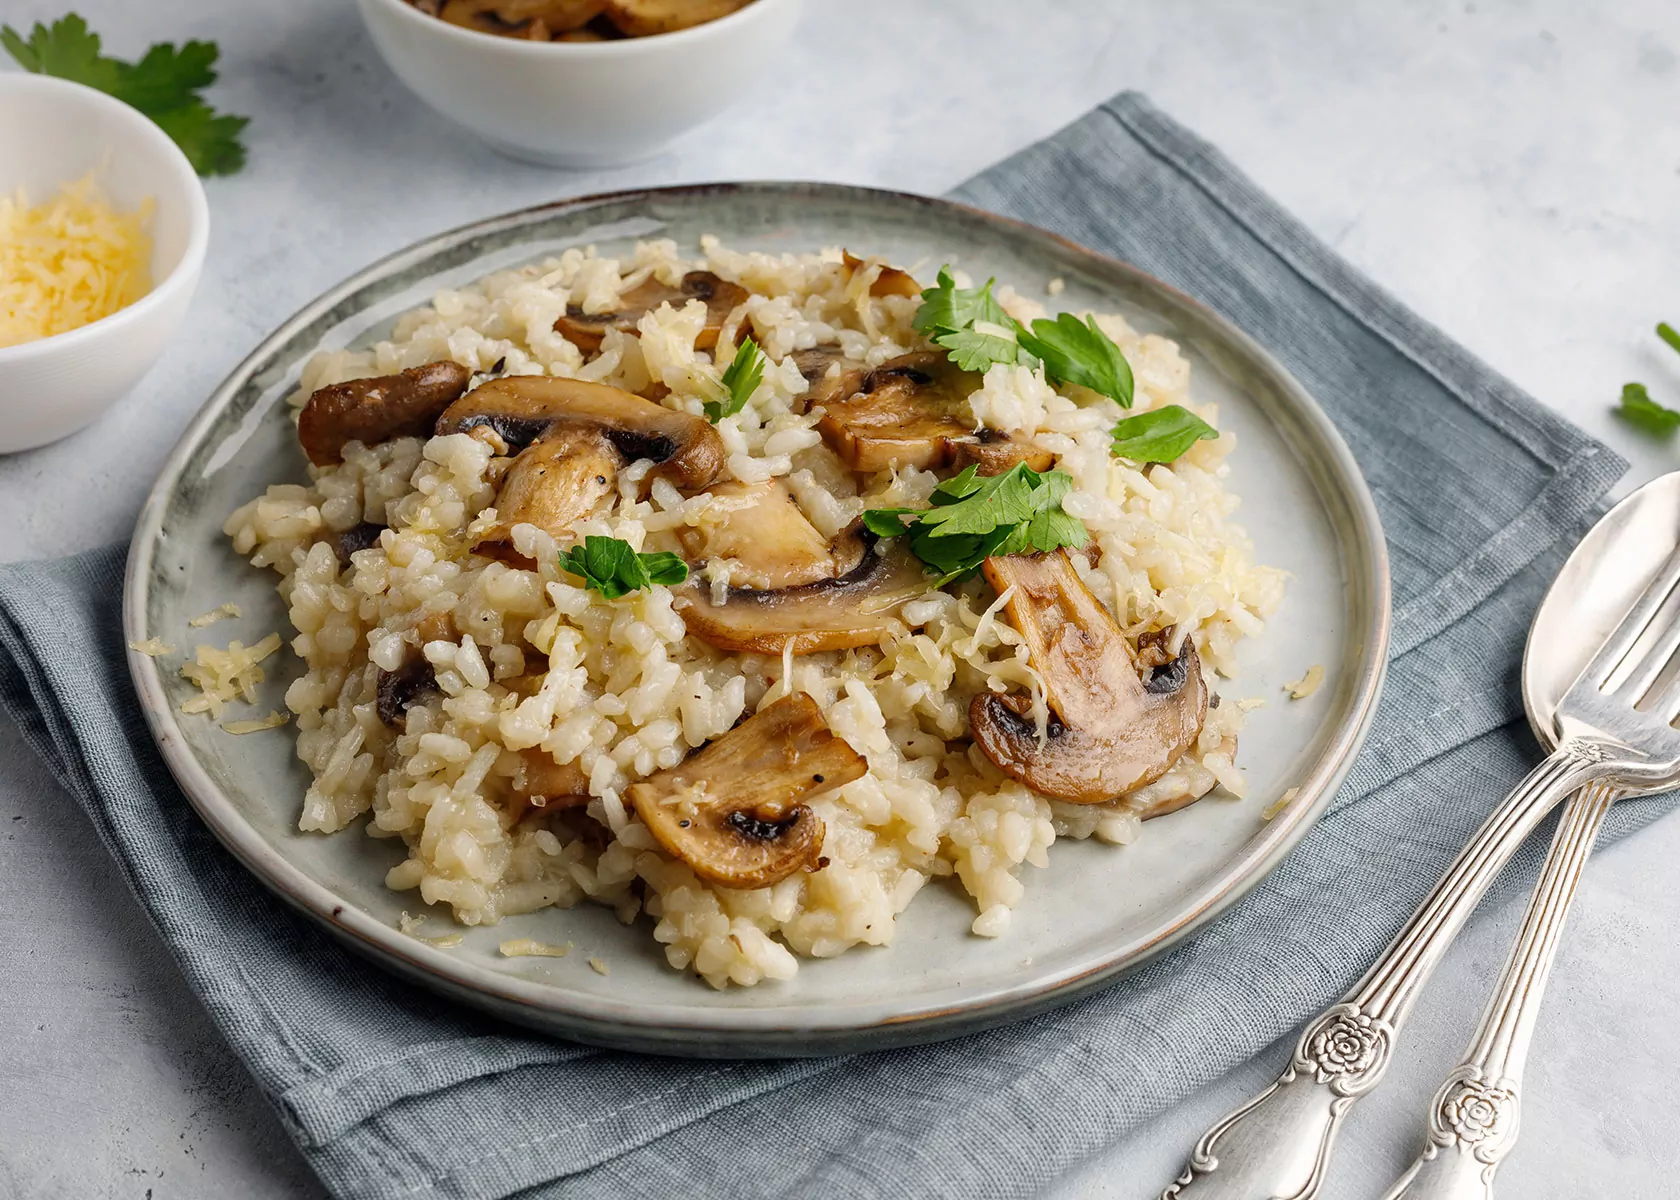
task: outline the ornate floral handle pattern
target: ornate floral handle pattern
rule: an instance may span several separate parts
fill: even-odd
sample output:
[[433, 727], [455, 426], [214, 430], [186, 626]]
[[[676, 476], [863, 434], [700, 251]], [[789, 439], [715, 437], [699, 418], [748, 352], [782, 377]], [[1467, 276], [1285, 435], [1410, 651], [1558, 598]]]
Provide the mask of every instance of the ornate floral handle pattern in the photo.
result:
[[1487, 1008], [1459, 1066], [1454, 1069], [1437, 1092], [1429, 1114], [1426, 1144], [1416, 1161], [1384, 1197], [1393, 1200], [1490, 1200], [1498, 1167], [1515, 1142], [1519, 1128], [1522, 1073], [1544, 989], [1579, 879], [1607, 812], [1620, 794], [1613, 786], [1601, 783], [1588, 786], [1570, 803], [1560, 824], [1521, 929]]
[[1162, 1194], [1162, 1200], [1309, 1200], [1318, 1192], [1339, 1125], [1358, 1098], [1380, 1083], [1411, 1004], [1494, 877], [1557, 801], [1585, 782], [1605, 774], [1597, 746], [1569, 740], [1529, 774], [1485, 822], [1380, 959], [1345, 998], [1305, 1027], [1289, 1066], [1269, 1088], [1215, 1124], [1199, 1140], [1182, 1174]]

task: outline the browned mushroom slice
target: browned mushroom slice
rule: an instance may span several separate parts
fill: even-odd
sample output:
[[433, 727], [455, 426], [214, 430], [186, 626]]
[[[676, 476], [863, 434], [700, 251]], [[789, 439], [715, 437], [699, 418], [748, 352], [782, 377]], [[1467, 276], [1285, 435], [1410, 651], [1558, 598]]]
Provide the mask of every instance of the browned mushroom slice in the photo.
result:
[[415, 704], [422, 703], [438, 693], [434, 667], [423, 657], [416, 657], [394, 671], [379, 670], [376, 684], [376, 713], [385, 726], [400, 729], [405, 726], [407, 709]]
[[608, 0], [605, 16], [628, 37], [639, 37], [674, 32], [721, 18], [745, 6], [750, 0]]
[[436, 15], [450, 23], [489, 34], [546, 40], [552, 35], [578, 29], [602, 13], [607, 0], [446, 0]]
[[705, 323], [694, 345], [700, 349], [710, 349], [717, 344], [720, 329], [732, 311], [748, 299], [749, 291], [710, 272], [696, 271], [684, 275], [679, 288], [672, 288], [652, 279], [620, 295], [618, 310], [592, 315], [573, 305], [555, 321], [553, 328], [588, 354], [598, 349], [608, 329], [616, 329], [635, 335], [640, 318], [666, 302], [679, 309], [691, 300], [698, 299], [705, 303], [707, 311]]
[[519, 523], [531, 524], [554, 536], [566, 534], [610, 492], [618, 469], [618, 456], [604, 436], [596, 430], [563, 427], [519, 453], [503, 480], [496, 501], [498, 523], [479, 537], [473, 548], [478, 553], [510, 560], [524, 559], [512, 546], [512, 528]]
[[450, 406], [436, 422], [437, 434], [464, 432], [486, 425], [511, 448], [520, 450], [563, 429], [598, 432], [626, 462], [646, 458], [658, 464], [656, 472], [683, 489], [702, 489], [720, 473], [727, 452], [715, 429], [702, 418], [670, 409], [621, 390], [578, 380], [533, 376], [510, 376], [488, 381]]
[[312, 394], [298, 416], [298, 438], [309, 460], [318, 466], [342, 461], [344, 447], [353, 440], [369, 446], [404, 436], [427, 437], [440, 413], [461, 396], [471, 380], [472, 370], [447, 359], [406, 370], [400, 374], [352, 380], [323, 387]]
[[351, 567], [353, 554], [380, 544], [380, 536], [386, 527], [382, 525], [364, 521], [333, 536], [332, 543], [341, 569]]
[[1192, 746], [1201, 730], [1207, 709], [1207, 693], [1194, 647], [1187, 639], [1179, 655], [1166, 666], [1153, 669], [1147, 683], [1140, 676], [1133, 651], [1111, 615], [1083, 583], [1065, 552], [988, 559], [981, 569], [999, 594], [1013, 589], [1005, 607], [1008, 618], [1025, 639], [1032, 664], [1042, 678], [1051, 715], [1047, 736], [1041, 744], [1026, 695], [980, 693], [970, 706], [971, 732], [980, 749], [1008, 776], [1045, 795], [1077, 803], [1107, 802], [1160, 777]]
[[586, 805], [590, 798], [587, 775], [576, 762], [560, 764], [547, 752], [535, 746], [518, 753], [519, 761], [513, 777], [513, 796], [526, 804], [535, 803], [550, 809], [580, 807]]
[[682, 528], [678, 534], [688, 558], [700, 562], [723, 557], [736, 563], [730, 582], [752, 589], [785, 589], [843, 575], [858, 565], [867, 549], [857, 531], [846, 531], [831, 544], [807, 519], [783, 481], [773, 480], [754, 484], [731, 481], [712, 487], [713, 504], [703, 513], [698, 526]]
[[630, 786], [627, 793], [642, 821], [666, 850], [689, 865], [702, 880], [730, 888], [763, 888], [819, 863], [824, 832], [822, 820], [802, 801], [865, 775], [868, 766], [853, 748], [830, 732], [814, 700], [800, 692], [776, 701], [677, 765]]
[[973, 461], [986, 474], [999, 473], [1022, 460], [1035, 470], [1049, 469], [1054, 455], [1029, 442], [1016, 443], [995, 431], [974, 429], [967, 397], [981, 386], [981, 376], [958, 368], [942, 350], [901, 355], [862, 375], [849, 395], [841, 391], [824, 401], [825, 413], [817, 427], [831, 449], [853, 470], [866, 473], [907, 466], [930, 470]]
[[795, 352], [790, 356], [808, 384], [803, 407], [825, 405], [853, 394], [857, 391], [866, 372], [856, 361], [847, 358], [838, 346], [821, 346]]
[[720, 649], [744, 653], [779, 655], [790, 649], [796, 655], [877, 644], [885, 633], [905, 627], [900, 610], [907, 601], [926, 592], [930, 582], [921, 564], [896, 545], [880, 554], [870, 545], [856, 567], [840, 576], [784, 589], [730, 589], [723, 603], [714, 603], [708, 584], [695, 579], [680, 590], [678, 608], [690, 634]]
[[[895, 295], [907, 297], [920, 295], [923, 288], [909, 273], [894, 267], [884, 265], [869, 289], [871, 296], [880, 297]], [[847, 280], [858, 270], [866, 265], [865, 261], [853, 255], [848, 251], [842, 251], [844, 268]]]

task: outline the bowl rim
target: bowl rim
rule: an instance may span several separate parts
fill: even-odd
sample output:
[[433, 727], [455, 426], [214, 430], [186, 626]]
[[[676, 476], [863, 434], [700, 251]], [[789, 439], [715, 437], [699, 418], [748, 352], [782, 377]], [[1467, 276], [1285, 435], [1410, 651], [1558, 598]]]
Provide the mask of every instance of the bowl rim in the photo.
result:
[[499, 45], [509, 53], [534, 58], [550, 56], [557, 60], [596, 56], [623, 56], [637, 53], [638, 45], [656, 44], [662, 46], [699, 41], [763, 16], [778, 8], [794, 5], [799, 0], [753, 0], [724, 16], [676, 31], [597, 42], [540, 42], [491, 34], [459, 26], [422, 12], [407, 0], [361, 0], [364, 13], [370, 4], [403, 13], [399, 19], [414, 22], [457, 44], [478, 46]]
[[52, 76], [11, 72], [0, 74], [0, 101], [4, 100], [8, 91], [25, 92], [34, 89], [61, 102], [89, 104], [104, 109], [129, 127], [134, 137], [152, 153], [166, 162], [181, 180], [189, 227], [186, 245], [174, 268], [138, 299], [113, 313], [73, 329], [0, 349], [0, 368], [77, 347], [145, 320], [155, 310], [166, 305], [182, 287], [189, 287], [200, 272], [207, 252], [210, 220], [207, 198], [199, 176], [177, 144], [149, 118], [131, 106], [92, 87]]
[[1233, 855], [1214, 880], [1199, 890], [1167, 928], [1157, 927], [1026, 983], [999, 984], [944, 1009], [927, 1004], [886, 1016], [757, 1008], [746, 1004], [699, 1010], [662, 1001], [627, 1013], [600, 996], [557, 994], [543, 983], [514, 979], [410, 938], [359, 908], [285, 858], [242, 814], [226, 790], [213, 779], [182, 733], [157, 660], [130, 648], [125, 655], [141, 709], [163, 759], [200, 819], [263, 886], [353, 949], [385, 968], [455, 1000], [546, 1034], [604, 1046], [682, 1056], [809, 1056], [926, 1043], [1004, 1024], [1071, 1002], [1142, 966], [1211, 922], [1270, 874], [1325, 814], [1373, 725], [1386, 674], [1392, 620], [1389, 560], [1378, 510], [1351, 451], [1328, 416], [1298, 380], [1254, 339], [1206, 305], [1130, 264], [1025, 222], [946, 199], [829, 182], [743, 181], [630, 188], [555, 201], [489, 217], [426, 237], [371, 263], [309, 302], [264, 338], [207, 399], [170, 454], [137, 520], [124, 575], [123, 638], [129, 643], [149, 637], [151, 574], [172, 496], [205, 438], [250, 380], [295, 337], [373, 284], [481, 236], [603, 207], [671, 198], [700, 202], [750, 193], [801, 203], [813, 195], [844, 196], [913, 209], [946, 210], [1020, 238], [1050, 242], [1101, 270], [1157, 289], [1257, 365], [1316, 441], [1349, 518], [1349, 561], [1366, 587], [1368, 636], [1349, 666], [1356, 681], [1331, 740], [1298, 782], [1296, 797]]

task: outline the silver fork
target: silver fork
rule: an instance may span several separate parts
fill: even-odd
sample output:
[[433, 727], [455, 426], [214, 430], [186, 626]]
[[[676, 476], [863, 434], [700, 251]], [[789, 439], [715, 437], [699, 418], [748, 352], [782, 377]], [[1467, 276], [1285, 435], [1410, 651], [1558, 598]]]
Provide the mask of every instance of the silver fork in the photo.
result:
[[1339, 1126], [1353, 1105], [1380, 1082], [1417, 993], [1499, 870], [1551, 809], [1567, 794], [1597, 780], [1614, 780], [1625, 788], [1655, 786], [1680, 775], [1680, 733], [1672, 725], [1680, 713], [1680, 671], [1667, 671], [1680, 645], [1680, 623], [1658, 626], [1655, 617], [1680, 580], [1680, 554], [1671, 556], [1562, 698], [1557, 710], [1558, 744], [1489, 817], [1376, 964], [1346, 996], [1307, 1025], [1283, 1074], [1267, 1089], [1216, 1123], [1199, 1140], [1182, 1175], [1162, 1193], [1162, 1200], [1310, 1200], [1318, 1191]]

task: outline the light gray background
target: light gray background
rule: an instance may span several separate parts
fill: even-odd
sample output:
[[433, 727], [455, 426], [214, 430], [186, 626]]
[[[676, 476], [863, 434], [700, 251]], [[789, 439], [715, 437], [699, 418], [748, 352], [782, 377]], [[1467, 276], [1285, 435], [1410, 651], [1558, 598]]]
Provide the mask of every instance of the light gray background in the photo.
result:
[[[1680, 321], [1680, 12], [1673, 0], [1284, 0], [811, 0], [798, 43], [739, 108], [637, 167], [585, 175], [526, 167], [500, 159], [416, 104], [379, 62], [347, 1], [78, 0], [113, 52], [134, 58], [154, 39], [216, 38], [224, 53], [218, 105], [252, 115], [250, 168], [208, 186], [214, 225], [208, 267], [185, 331], [138, 391], [96, 427], [50, 449], [0, 459], [0, 559], [58, 555], [125, 537], [165, 453], [208, 391], [272, 325], [345, 274], [418, 237], [488, 214], [562, 196], [625, 186], [724, 178], [816, 178], [939, 193], [1123, 88], [1138, 88], [1217, 144], [1339, 251], [1514, 379], [1634, 461], [1628, 484], [1680, 465], [1680, 447], [1642, 440], [1607, 415], [1621, 383], [1637, 378], [1680, 405], [1680, 362], [1649, 334], [1657, 318]], [[7, 929], [0, 1003], [0, 1195], [22, 1197], [310, 1197], [319, 1189], [185, 987], [85, 821], [8, 728], [0, 727], [0, 907]], [[1522, 1141], [1501, 1176], [1506, 1197], [1673, 1197], [1680, 1177], [1679, 1034], [1670, 1015], [1680, 997], [1680, 914], [1671, 903], [1680, 821], [1666, 820], [1601, 855], [1591, 866], [1537, 1036]], [[1356, 1114], [1325, 1195], [1375, 1198], [1414, 1151], [1420, 1109], [1469, 1030], [1519, 915], [1511, 905], [1474, 922], [1424, 1000], [1388, 1086]], [[1280, 1046], [1075, 1170], [1052, 1194], [1126, 1200], [1156, 1195], [1202, 1127], [1278, 1069]], [[61, 15], [68, 0], [5, 0], [12, 24]]]

